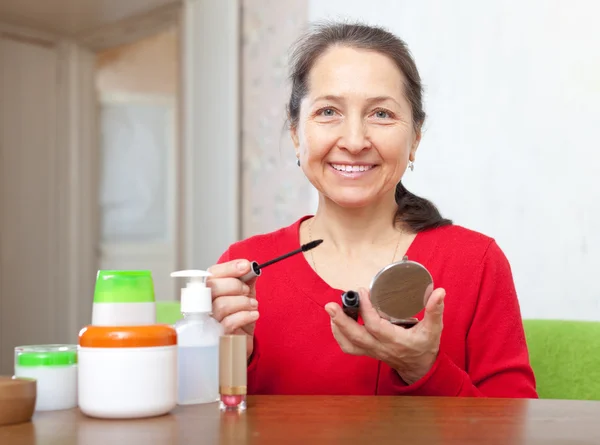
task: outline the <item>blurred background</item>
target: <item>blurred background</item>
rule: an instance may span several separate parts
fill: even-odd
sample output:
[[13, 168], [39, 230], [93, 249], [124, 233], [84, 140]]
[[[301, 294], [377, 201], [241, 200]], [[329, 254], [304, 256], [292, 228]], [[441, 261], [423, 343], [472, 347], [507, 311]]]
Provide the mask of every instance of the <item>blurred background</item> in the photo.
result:
[[209, 268], [233, 241], [287, 225], [316, 208], [316, 194], [297, 166], [285, 124], [288, 48], [313, 19], [356, 19], [387, 27], [408, 42], [425, 82], [428, 119], [413, 172], [407, 172], [406, 187], [434, 201], [454, 222], [494, 237], [511, 261], [524, 318], [600, 319], [600, 287], [594, 279], [600, 267], [600, 189], [596, 175], [600, 158], [600, 32], [593, 22], [600, 12], [597, 0], [507, 0], [494, 2], [425, 0], [328, 0], [0, 0], [0, 374], [12, 373], [12, 348], [21, 344], [76, 342], [78, 330], [90, 321], [95, 276], [98, 269], [151, 269], [158, 301], [179, 299], [179, 286], [168, 274], [178, 269]]

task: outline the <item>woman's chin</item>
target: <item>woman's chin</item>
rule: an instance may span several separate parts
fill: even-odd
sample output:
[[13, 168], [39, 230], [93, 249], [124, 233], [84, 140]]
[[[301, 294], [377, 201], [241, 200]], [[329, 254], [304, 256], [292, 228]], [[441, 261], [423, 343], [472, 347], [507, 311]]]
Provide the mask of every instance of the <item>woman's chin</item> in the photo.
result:
[[355, 196], [357, 195], [350, 196], [338, 195], [336, 196], [329, 196], [329, 199], [336, 205], [343, 208], [352, 209], [358, 209], [371, 206], [378, 200], [372, 196]]

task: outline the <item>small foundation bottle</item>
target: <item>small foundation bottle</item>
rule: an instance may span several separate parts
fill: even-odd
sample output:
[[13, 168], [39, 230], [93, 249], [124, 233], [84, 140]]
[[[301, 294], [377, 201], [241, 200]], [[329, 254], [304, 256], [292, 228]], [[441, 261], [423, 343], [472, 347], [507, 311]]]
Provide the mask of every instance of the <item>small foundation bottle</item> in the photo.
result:
[[246, 411], [247, 379], [247, 339], [245, 335], [225, 335], [220, 337], [219, 348], [219, 375], [220, 409], [223, 411]]

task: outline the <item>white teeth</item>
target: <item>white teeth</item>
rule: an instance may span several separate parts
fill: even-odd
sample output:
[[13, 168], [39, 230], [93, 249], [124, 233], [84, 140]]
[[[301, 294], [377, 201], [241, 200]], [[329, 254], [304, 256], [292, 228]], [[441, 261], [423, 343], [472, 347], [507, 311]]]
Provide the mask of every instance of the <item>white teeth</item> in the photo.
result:
[[339, 171], [352, 172], [360, 172], [369, 170], [374, 167], [372, 166], [374, 165], [350, 165], [336, 164], [332, 164], [333, 168]]

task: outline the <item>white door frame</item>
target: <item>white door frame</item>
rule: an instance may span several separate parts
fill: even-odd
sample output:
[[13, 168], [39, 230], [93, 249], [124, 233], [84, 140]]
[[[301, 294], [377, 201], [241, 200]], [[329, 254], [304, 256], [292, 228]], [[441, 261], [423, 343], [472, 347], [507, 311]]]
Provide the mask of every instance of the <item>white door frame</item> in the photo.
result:
[[60, 121], [61, 159], [57, 160], [61, 190], [65, 197], [60, 206], [62, 221], [58, 238], [59, 244], [57, 256], [61, 258], [60, 265], [61, 286], [57, 290], [57, 298], [65, 302], [63, 308], [57, 307], [57, 310], [64, 310], [67, 315], [66, 324], [60, 328], [65, 329], [70, 342], [77, 342], [77, 335], [80, 329], [91, 321], [91, 312], [97, 265], [98, 215], [97, 207], [98, 175], [98, 142], [96, 104], [94, 81], [94, 70], [95, 58], [92, 52], [72, 41], [62, 40], [59, 48], [61, 63], [57, 93], [60, 99], [60, 110], [58, 114]]
[[205, 269], [212, 265], [227, 248], [240, 237], [240, 124], [239, 120], [240, 106], [240, 0], [184, 0], [183, 41], [183, 141], [185, 165], [185, 181], [184, 204], [185, 218], [184, 239], [185, 269]]

